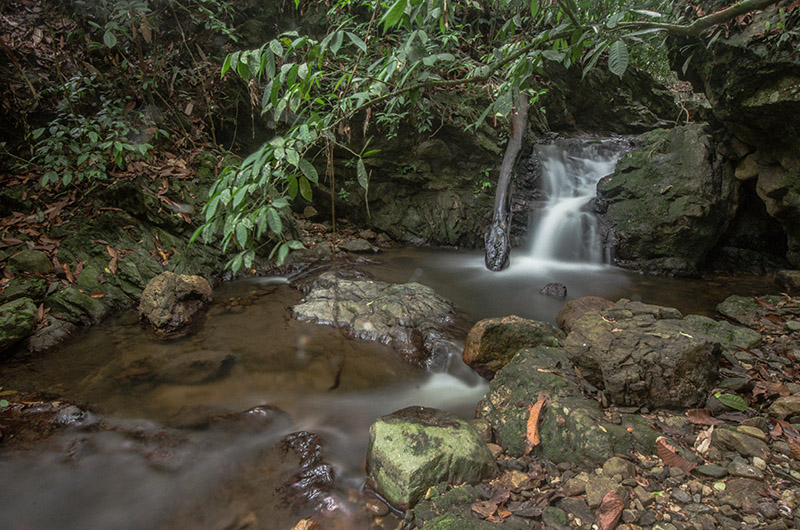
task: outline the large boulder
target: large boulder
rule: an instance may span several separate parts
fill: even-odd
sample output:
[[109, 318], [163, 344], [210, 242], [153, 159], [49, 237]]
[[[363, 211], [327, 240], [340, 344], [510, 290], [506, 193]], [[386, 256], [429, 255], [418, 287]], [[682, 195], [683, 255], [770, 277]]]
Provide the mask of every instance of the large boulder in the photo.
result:
[[52, 262], [44, 252], [38, 250], [26, 249], [16, 253], [9, 257], [8, 262], [9, 268], [16, 272], [22, 273], [41, 274], [50, 272], [52, 269]]
[[719, 342], [699, 332], [683, 320], [677, 310], [633, 302], [623, 299], [609, 309], [586, 313], [576, 321], [564, 344], [565, 352], [589, 382], [604, 389], [610, 400], [619, 405], [676, 408], [687, 408], [703, 403], [711, 390], [718, 373], [718, 363], [721, 350]]
[[613, 246], [615, 262], [623, 266], [654, 272], [693, 273], [726, 230], [736, 211], [738, 185], [730, 168], [720, 162], [709, 134], [702, 125], [687, 125], [668, 130], [658, 129], [641, 136], [639, 149], [628, 152], [618, 163], [615, 172], [598, 183], [598, 209], [610, 230], [608, 243]]
[[307, 287], [307, 296], [292, 308], [293, 315], [298, 319], [346, 329], [354, 337], [365, 340], [379, 341], [393, 347], [408, 361], [419, 365], [444, 361], [452, 347], [443, 330], [453, 323], [454, 309], [451, 303], [426, 286], [417, 283], [395, 284], [371, 280], [365, 277], [346, 278], [329, 270], [312, 281]]
[[538, 347], [520, 350], [509, 363], [498, 372], [490, 384], [490, 389], [478, 407], [478, 415], [491, 424], [495, 440], [511, 457], [522, 457], [526, 450], [526, 437], [529, 409], [537, 400], [541, 392], [549, 393], [552, 402], [543, 410], [539, 431], [542, 442], [531, 451], [533, 455], [558, 462], [593, 463], [599, 464], [617, 453], [625, 453], [634, 449], [646, 453], [652, 450], [656, 433], [641, 416], [623, 414], [619, 423], [610, 422], [595, 400], [584, 397], [576, 378], [567, 375], [572, 369], [570, 361], [561, 348]]
[[369, 443], [367, 457], [367, 471], [369, 484], [390, 503], [397, 508], [406, 509], [417, 503], [430, 487], [443, 481], [452, 484], [475, 483], [496, 473], [495, 462], [485, 442], [468, 422], [444, 411], [422, 407], [409, 407], [378, 419], [370, 428]]
[[[728, 156], [739, 163], [741, 178], [757, 179], [757, 190], [768, 211], [782, 226], [788, 241], [787, 257], [795, 267], [800, 266], [800, 165], [796, 153], [800, 137], [800, 57], [791, 41], [781, 42], [797, 30], [798, 19], [781, 13], [786, 7], [778, 3], [749, 14], [746, 21], [720, 28], [706, 46], [697, 46], [695, 40], [675, 36], [668, 40], [668, 51], [673, 69], [692, 84], [696, 91], [705, 93], [711, 106], [713, 117], [724, 129], [730, 147]], [[708, 14], [731, 4], [727, 0], [702, 0], [698, 5]]]
[[573, 323], [587, 312], [607, 309], [615, 304], [614, 302], [600, 297], [592, 296], [586, 296], [566, 302], [559, 311], [556, 317], [556, 323], [561, 330], [568, 334], [572, 329]]
[[147, 285], [142, 293], [139, 309], [142, 319], [147, 321], [158, 331], [164, 333], [173, 332], [187, 325], [199, 310], [212, 300], [212, 292], [211, 287], [207, 280], [199, 276], [181, 275], [166, 271], [153, 278]]
[[474, 325], [467, 336], [462, 356], [464, 362], [473, 368], [482, 376], [488, 379], [494, 377], [495, 373], [508, 363], [517, 351], [524, 348], [532, 348], [538, 346], [548, 346], [555, 347], [566, 337], [561, 331], [548, 323], [533, 321], [512, 315], [501, 318], [490, 318], [482, 320]]
[[32, 333], [38, 321], [38, 310], [36, 305], [28, 298], [20, 298], [13, 301], [0, 305], [0, 352], [6, 350], [18, 342]]

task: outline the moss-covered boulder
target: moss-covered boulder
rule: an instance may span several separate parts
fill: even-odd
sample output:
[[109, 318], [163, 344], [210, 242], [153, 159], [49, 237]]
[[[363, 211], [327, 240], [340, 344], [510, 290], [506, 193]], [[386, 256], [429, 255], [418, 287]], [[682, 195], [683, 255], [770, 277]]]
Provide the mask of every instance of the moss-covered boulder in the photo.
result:
[[757, 347], [761, 342], [761, 336], [758, 332], [741, 326], [737, 326], [725, 321], [717, 321], [708, 317], [700, 315], [688, 315], [684, 318], [684, 322], [694, 329], [714, 339], [719, 342], [724, 350], [732, 350], [738, 347], [746, 349], [751, 349]]
[[783, 333], [785, 324], [781, 321], [789, 317], [800, 317], [800, 311], [797, 304], [798, 300], [778, 295], [767, 295], [759, 297], [752, 297], [732, 295], [716, 306], [717, 311], [723, 316], [748, 328], [765, 331], [769, 333]]
[[478, 406], [478, 415], [491, 424], [496, 442], [512, 457], [521, 457], [526, 452], [526, 437], [529, 409], [538, 399], [540, 392], [548, 392], [552, 401], [542, 414], [540, 428], [541, 443], [532, 449], [532, 454], [558, 462], [601, 463], [616, 453], [625, 453], [633, 449], [645, 452], [652, 450], [656, 433], [646, 420], [636, 415], [622, 415], [619, 423], [610, 422], [594, 400], [584, 397], [576, 380], [567, 374], [571, 371], [571, 363], [561, 348], [538, 347], [520, 350], [509, 363], [497, 373], [490, 385], [489, 391]]
[[60, 288], [46, 297], [45, 301], [45, 305], [50, 308], [50, 314], [59, 319], [75, 324], [87, 324], [96, 322], [103, 318], [110, 309], [98, 299], [74, 287]]
[[380, 418], [370, 427], [369, 443], [367, 457], [368, 483], [390, 503], [397, 508], [406, 509], [417, 503], [430, 487], [442, 482], [453, 484], [476, 483], [496, 473], [496, 466], [491, 453], [482, 438], [468, 422], [444, 411], [422, 407], [409, 407]]
[[548, 323], [524, 319], [514, 315], [505, 317], [484, 319], [474, 325], [467, 336], [462, 356], [464, 362], [476, 370], [479, 374], [488, 379], [494, 377], [495, 373], [508, 363], [516, 352], [524, 348], [533, 348], [537, 346], [546, 346], [555, 347], [566, 337], [561, 331]]
[[207, 280], [200, 276], [181, 275], [166, 271], [152, 279], [144, 289], [140, 303], [139, 308], [142, 319], [148, 322], [160, 333], [171, 333], [187, 325], [198, 312], [213, 299], [211, 287]]
[[[476, 501], [484, 500], [484, 498], [476, 488], [470, 485], [461, 486], [452, 489], [443, 494], [438, 491], [447, 485], [439, 485], [428, 490], [425, 500], [415, 506], [413, 512], [415, 517], [414, 521], [417, 527], [423, 530], [497, 530], [497, 523], [480, 519], [471, 508]], [[511, 516], [503, 521], [502, 526], [503, 530], [526, 530], [530, 528], [530, 521], [521, 517]]]
[[565, 353], [579, 368], [588, 381], [604, 390], [611, 401], [619, 405], [635, 406], [688, 408], [704, 402], [716, 379], [721, 348], [719, 342], [697, 331], [683, 320], [677, 310], [633, 302], [623, 299], [609, 309], [589, 312], [574, 322], [573, 327], [564, 344]]
[[43, 251], [29, 249], [25, 249], [12, 255], [8, 258], [8, 264], [9, 268], [16, 272], [36, 274], [46, 273], [52, 271], [52, 263], [49, 257]]
[[41, 302], [44, 298], [48, 286], [47, 281], [41, 278], [33, 277], [18, 277], [11, 280], [0, 294], [0, 305], [20, 298], [29, 298], [35, 302]]
[[620, 265], [654, 272], [693, 273], [726, 230], [736, 211], [738, 186], [730, 167], [723, 164], [717, 155], [710, 135], [702, 125], [687, 125], [668, 130], [660, 129], [641, 135], [639, 147], [625, 155], [617, 165], [615, 172], [598, 183], [599, 210], [610, 229], [610, 243], [614, 250], [614, 259]]
[[20, 298], [13, 301], [0, 305], [0, 352], [3, 352], [30, 334], [36, 326], [38, 319], [38, 307], [28, 298]]

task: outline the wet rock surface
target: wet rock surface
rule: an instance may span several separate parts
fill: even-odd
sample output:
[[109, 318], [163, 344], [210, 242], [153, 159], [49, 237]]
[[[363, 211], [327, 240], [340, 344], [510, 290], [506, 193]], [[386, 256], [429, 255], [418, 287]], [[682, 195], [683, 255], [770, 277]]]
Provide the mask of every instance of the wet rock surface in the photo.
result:
[[307, 293], [306, 297], [291, 309], [293, 314], [298, 319], [346, 329], [349, 334], [358, 339], [380, 341], [393, 347], [408, 361], [419, 365], [441, 362], [451, 350], [452, 346], [443, 331], [452, 325], [455, 312], [452, 304], [429, 288], [418, 283], [392, 284], [373, 280], [358, 274], [345, 277], [333, 271], [328, 271], [309, 280], [302, 286]]
[[172, 333], [188, 325], [196, 314], [207, 304], [212, 301], [212, 291], [208, 281], [199, 276], [179, 275], [167, 271], [153, 278], [143, 290], [139, 308], [142, 319], [148, 322], [160, 333]]
[[34, 329], [38, 321], [38, 310], [35, 304], [28, 298], [19, 298], [19, 299], [0, 305], [0, 353], [8, 349], [29, 335]]
[[367, 458], [368, 483], [383, 497], [397, 508], [406, 509], [417, 503], [431, 486], [443, 481], [451, 484], [474, 483], [495, 474], [494, 460], [484, 441], [469, 423], [448, 412], [422, 407], [409, 407], [380, 418], [371, 426]]
[[509, 317], [485, 319], [480, 321], [474, 325], [467, 336], [462, 357], [463, 361], [474, 369], [485, 378], [492, 378], [498, 370], [505, 366], [520, 349], [541, 346], [558, 346], [560, 341], [566, 336], [550, 324], [524, 319], [513, 315]]

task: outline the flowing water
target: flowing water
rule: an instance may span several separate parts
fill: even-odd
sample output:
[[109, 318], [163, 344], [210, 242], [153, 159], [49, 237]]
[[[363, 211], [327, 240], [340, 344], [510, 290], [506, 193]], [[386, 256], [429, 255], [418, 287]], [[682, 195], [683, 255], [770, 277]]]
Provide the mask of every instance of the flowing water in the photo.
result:
[[[593, 160], [594, 154], [560, 154], [544, 164], [552, 173], [589, 172], [576, 177], [580, 191], [570, 192], [548, 183], [551, 201], [542, 225], [560, 210], [572, 212], [556, 225], [576, 223], [567, 233], [539, 227], [530, 255], [512, 255], [511, 267], [497, 274], [485, 270], [481, 253], [442, 249], [400, 248], [355, 265], [379, 280], [401, 283], [417, 280], [455, 302], [459, 316], [452, 332], [452, 355], [445, 371], [431, 374], [403, 363], [392, 350], [380, 344], [351, 340], [337, 329], [294, 321], [288, 309], [303, 297], [283, 277], [241, 280], [221, 285], [203, 322], [187, 337], [162, 342], [140, 327], [133, 311], [78, 334], [57, 350], [4, 363], [0, 377], [2, 389], [37, 390], [89, 405], [93, 413], [80, 419], [84, 428], [73, 428], [30, 451], [0, 455], [0, 528], [21, 529], [259, 528], [288, 530], [311, 509], [284, 500], [279, 490], [295, 473], [298, 459], [275, 445], [285, 434], [306, 429], [321, 436], [324, 459], [334, 467], [335, 487], [314, 500], [324, 513], [323, 528], [397, 528], [399, 520], [393, 515], [376, 520], [364, 510], [364, 460], [370, 423], [379, 416], [413, 404], [442, 408], [470, 418], [488, 386], [462, 363], [459, 356], [467, 330], [478, 319], [512, 314], [552, 322], [564, 301], [537, 293], [544, 284], [556, 281], [568, 286], [569, 299], [592, 294], [615, 300], [622, 297], [676, 307], [685, 312], [708, 313], [727, 295], [774, 291], [765, 279], [721, 278], [698, 280], [655, 278], [622, 271], [603, 263], [602, 252], [574, 252], [564, 240], [574, 237], [584, 241], [592, 234], [591, 223], [583, 214], [591, 185], [612, 163]], [[206, 384], [186, 385], [155, 381], [146, 369], [156, 359], [169, 359], [198, 349], [228, 351], [238, 359], [228, 376]], [[243, 411], [267, 404], [287, 413], [261, 429], [226, 421], [204, 422], [203, 417]], [[553, 254], [539, 248], [539, 237], [552, 240]]]

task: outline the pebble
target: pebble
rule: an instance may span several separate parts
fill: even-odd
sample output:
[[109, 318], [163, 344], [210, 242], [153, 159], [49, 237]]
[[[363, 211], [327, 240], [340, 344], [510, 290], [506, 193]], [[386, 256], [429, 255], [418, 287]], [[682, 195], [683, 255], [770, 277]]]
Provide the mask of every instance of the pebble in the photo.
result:
[[736, 431], [759, 439], [766, 442], [767, 440], [767, 436], [765, 432], [759, 428], [754, 426], [744, 425], [739, 425]]
[[650, 492], [646, 490], [641, 486], [636, 486], [633, 491], [636, 497], [641, 503], [644, 506], [648, 506], [654, 502], [655, 496]]
[[740, 477], [763, 480], [764, 476], [763, 472], [753, 466], [742, 462], [734, 461], [728, 467], [728, 471], [731, 475]]
[[674, 489], [671, 494], [672, 499], [683, 504], [687, 504], [692, 502], [692, 496], [686, 492], [680, 489]]
[[694, 470], [703, 475], [715, 478], [720, 478], [724, 477], [728, 475], [728, 471], [725, 467], [714, 464], [706, 464], [698, 466]]
[[620, 475], [623, 479], [635, 476], [636, 470], [633, 463], [620, 457], [610, 457], [604, 464], [602, 474], [607, 477], [613, 477], [616, 475]]
[[763, 459], [759, 457], [753, 457], [753, 465], [759, 470], [763, 471], [766, 469], [767, 465], [766, 461]]

